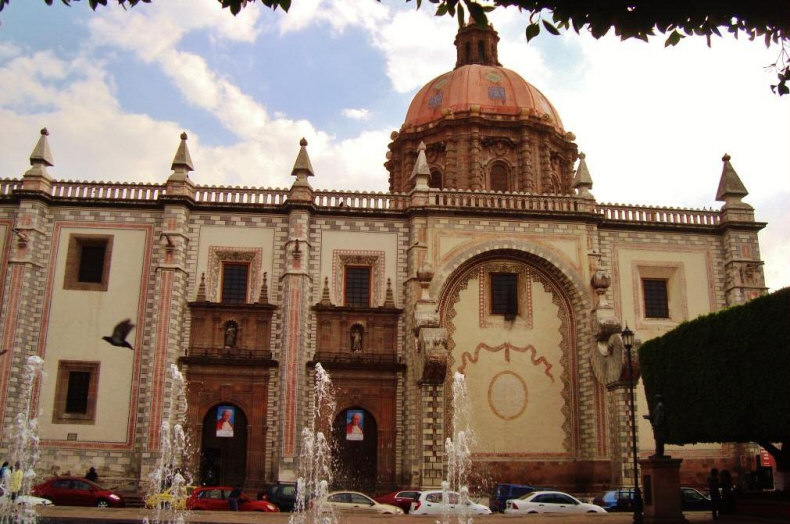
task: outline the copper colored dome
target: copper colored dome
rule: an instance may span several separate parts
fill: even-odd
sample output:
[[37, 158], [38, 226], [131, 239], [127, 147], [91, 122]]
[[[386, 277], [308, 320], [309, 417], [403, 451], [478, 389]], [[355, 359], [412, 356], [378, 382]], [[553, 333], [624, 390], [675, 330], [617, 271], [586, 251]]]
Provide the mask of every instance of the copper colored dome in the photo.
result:
[[418, 126], [438, 120], [451, 113], [478, 111], [482, 114], [488, 114], [516, 116], [520, 115], [538, 117], [551, 124], [559, 132], [564, 134], [563, 126], [557, 111], [543, 94], [515, 72], [500, 66], [490, 65], [471, 64], [459, 67], [434, 79], [423, 87], [412, 100], [404, 122], [404, 127]]

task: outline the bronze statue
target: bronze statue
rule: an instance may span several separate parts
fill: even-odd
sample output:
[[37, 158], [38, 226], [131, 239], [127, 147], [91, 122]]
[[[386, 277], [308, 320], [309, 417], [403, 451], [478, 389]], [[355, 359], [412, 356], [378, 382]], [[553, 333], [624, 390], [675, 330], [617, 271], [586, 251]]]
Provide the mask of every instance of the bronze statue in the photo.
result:
[[642, 416], [646, 419], [649, 420], [652, 426], [656, 447], [656, 453], [650, 458], [665, 458], [664, 449], [667, 436], [666, 417], [665, 407], [663, 402], [663, 398], [661, 394], [656, 394], [654, 404], [650, 414]]

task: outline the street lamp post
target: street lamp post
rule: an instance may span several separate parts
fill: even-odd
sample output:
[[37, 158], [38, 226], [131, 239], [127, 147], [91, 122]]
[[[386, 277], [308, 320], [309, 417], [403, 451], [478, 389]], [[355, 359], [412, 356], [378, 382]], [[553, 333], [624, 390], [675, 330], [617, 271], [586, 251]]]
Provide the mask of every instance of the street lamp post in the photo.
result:
[[627, 358], [629, 382], [631, 438], [633, 465], [634, 487], [634, 505], [633, 524], [640, 524], [643, 522], [642, 509], [642, 498], [639, 486], [637, 445], [636, 438], [635, 406], [634, 395], [634, 375], [631, 352], [634, 344], [634, 334], [626, 325], [625, 329], [621, 332], [622, 340], [627, 352]]

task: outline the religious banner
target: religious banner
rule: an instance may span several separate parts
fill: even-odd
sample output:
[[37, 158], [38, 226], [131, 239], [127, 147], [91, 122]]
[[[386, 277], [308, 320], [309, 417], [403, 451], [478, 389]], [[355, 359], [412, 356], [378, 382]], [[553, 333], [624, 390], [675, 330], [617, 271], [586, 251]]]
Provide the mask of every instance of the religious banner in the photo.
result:
[[346, 432], [346, 440], [355, 441], [362, 441], [364, 438], [364, 412], [360, 410], [348, 410], [346, 418], [347, 419]]
[[217, 409], [216, 432], [216, 437], [234, 437], [235, 413], [235, 407], [229, 406], [219, 406]]

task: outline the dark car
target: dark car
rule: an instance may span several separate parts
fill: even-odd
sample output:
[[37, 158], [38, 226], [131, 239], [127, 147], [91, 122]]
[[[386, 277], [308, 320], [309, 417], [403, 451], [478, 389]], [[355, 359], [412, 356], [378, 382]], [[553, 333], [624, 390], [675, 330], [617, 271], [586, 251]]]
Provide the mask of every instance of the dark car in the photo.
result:
[[95, 483], [80, 477], [55, 477], [33, 487], [31, 494], [35, 496], [47, 499], [58, 505], [112, 507], [125, 507], [125, 499], [121, 494], [101, 487]]
[[[189, 510], [202, 510], [219, 511], [230, 510], [229, 496], [236, 488], [225, 486], [203, 486], [195, 489], [186, 501], [186, 508]], [[279, 510], [275, 504], [266, 500], [252, 500], [242, 494], [238, 500], [238, 511], [278, 512]]]
[[[602, 495], [594, 498], [593, 503], [604, 508], [609, 512], [630, 512], [634, 510], [633, 493], [633, 488], [622, 488], [608, 491]], [[681, 507], [682, 511], [689, 511], [710, 510], [710, 499], [695, 489], [687, 487], [681, 487]]]
[[296, 501], [296, 495], [297, 487], [296, 483], [280, 482], [279, 483], [267, 485], [258, 495], [258, 500], [266, 500], [274, 504], [283, 512], [293, 512]]
[[387, 494], [374, 497], [375, 501], [380, 503], [387, 504], [399, 507], [408, 515], [412, 503], [418, 499], [421, 492], [415, 489], [409, 489], [407, 490], [396, 491]]
[[593, 503], [603, 508], [608, 512], [629, 512], [634, 510], [633, 493], [633, 488], [622, 488], [608, 491], [601, 495], [594, 498]]
[[498, 512], [502, 513], [506, 508], [506, 501], [509, 499], [515, 499], [532, 492], [537, 491], [536, 487], [528, 485], [505, 483], [496, 484], [493, 494], [490, 498], [490, 504], [489, 506], [492, 512]]

